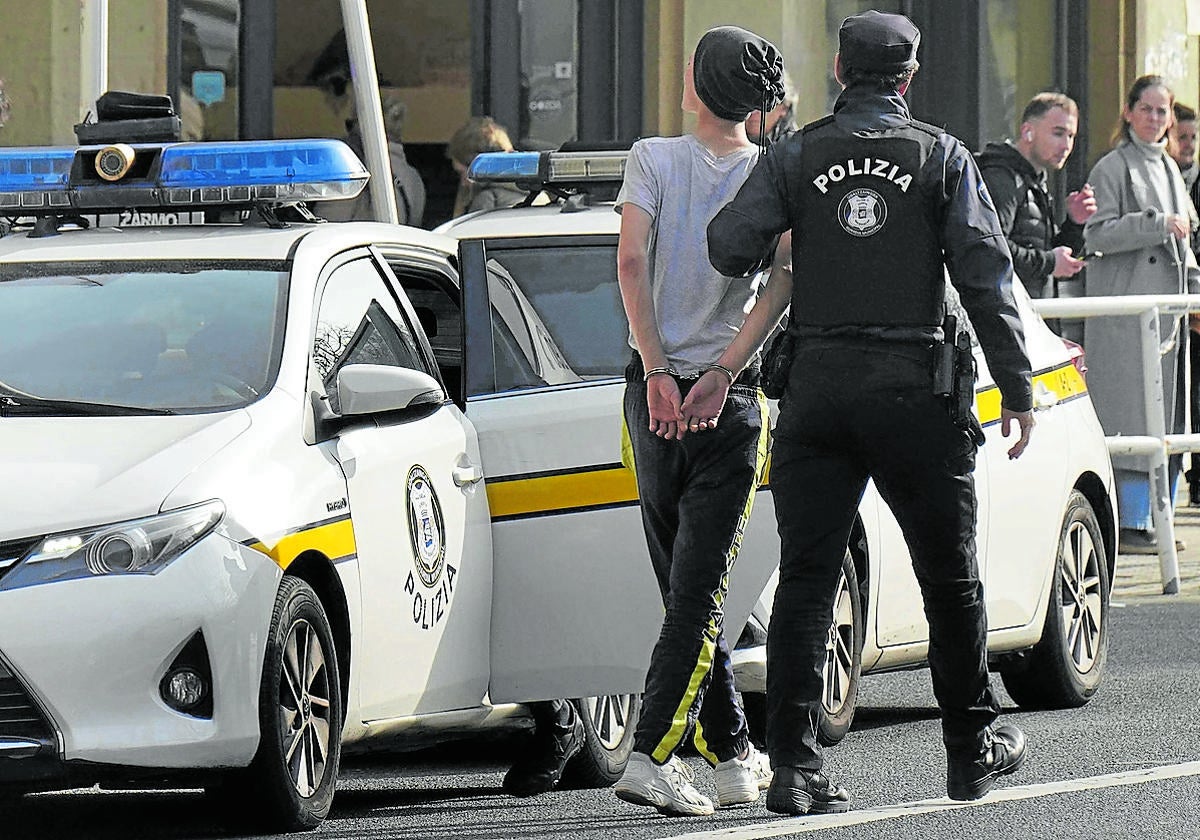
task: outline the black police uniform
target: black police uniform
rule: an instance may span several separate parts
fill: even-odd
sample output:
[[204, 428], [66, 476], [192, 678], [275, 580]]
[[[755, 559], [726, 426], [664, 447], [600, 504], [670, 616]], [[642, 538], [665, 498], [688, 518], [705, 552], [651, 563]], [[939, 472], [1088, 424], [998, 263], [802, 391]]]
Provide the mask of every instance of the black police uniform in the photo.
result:
[[987, 674], [985, 605], [975, 555], [975, 443], [950, 418], [944, 401], [932, 394], [932, 346], [942, 325], [945, 266], [976, 331], [1006, 408], [1020, 412], [1031, 408], [1030, 367], [1012, 291], [1012, 262], [1002, 231], [972, 156], [958, 140], [931, 126], [914, 122], [900, 93], [861, 83], [843, 90], [832, 115], [777, 145], [708, 228], [711, 261], [723, 274], [743, 275], [763, 258], [777, 234], [792, 229], [794, 282], [790, 319], [800, 339], [774, 436], [771, 479], [781, 542], [780, 577], [768, 639], [768, 745], [773, 765], [818, 770], [823, 761], [815, 730], [820, 713], [825, 644], [834, 593], [851, 526], [870, 477], [902, 526], [923, 594], [930, 631], [929, 659], [935, 693], [943, 712], [943, 738], [951, 754], [976, 754], [989, 749], [998, 708]]

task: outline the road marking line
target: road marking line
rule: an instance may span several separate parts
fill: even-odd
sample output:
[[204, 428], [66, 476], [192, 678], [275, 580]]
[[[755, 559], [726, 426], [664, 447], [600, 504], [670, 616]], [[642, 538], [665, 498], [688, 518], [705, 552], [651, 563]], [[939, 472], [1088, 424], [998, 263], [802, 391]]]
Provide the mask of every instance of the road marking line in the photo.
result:
[[996, 789], [983, 799], [967, 802], [960, 802], [944, 798], [928, 799], [839, 814], [785, 817], [770, 822], [725, 829], [668, 836], [665, 840], [756, 840], [881, 821], [900, 817], [990, 805], [1000, 802], [1022, 800], [1072, 792], [1146, 783], [1159, 780], [1200, 775], [1200, 761], [1188, 762], [1063, 781]]

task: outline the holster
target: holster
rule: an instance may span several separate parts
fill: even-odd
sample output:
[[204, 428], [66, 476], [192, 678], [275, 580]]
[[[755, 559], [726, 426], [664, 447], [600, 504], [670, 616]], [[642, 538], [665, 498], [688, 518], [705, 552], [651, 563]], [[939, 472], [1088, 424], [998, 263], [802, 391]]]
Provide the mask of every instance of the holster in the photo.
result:
[[983, 445], [985, 438], [982, 428], [973, 410], [975, 393], [976, 366], [969, 333], [965, 331], [959, 333], [956, 316], [947, 314], [943, 324], [943, 339], [935, 348], [932, 390], [934, 394], [945, 399], [950, 416], [957, 427], [967, 432], [977, 446]]
[[958, 334], [955, 343], [955, 363], [954, 394], [952, 402], [952, 418], [957, 426], [970, 434], [977, 447], [983, 445], [986, 439], [982, 428], [973, 410], [975, 398], [976, 366], [970, 336], [966, 331]]
[[767, 398], [779, 400], [784, 395], [795, 355], [797, 337], [786, 327], [779, 330], [769, 344], [762, 357], [762, 364], [760, 386]]

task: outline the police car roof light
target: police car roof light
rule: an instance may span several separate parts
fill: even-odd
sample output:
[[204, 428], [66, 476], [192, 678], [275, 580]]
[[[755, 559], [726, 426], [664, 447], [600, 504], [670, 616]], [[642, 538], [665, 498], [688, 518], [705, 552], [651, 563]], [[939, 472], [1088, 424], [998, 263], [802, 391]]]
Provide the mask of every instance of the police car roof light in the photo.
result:
[[69, 206], [69, 200], [66, 196], [75, 149], [69, 148], [14, 147], [0, 150], [0, 211], [7, 209], [42, 208], [50, 205], [59, 206]]
[[478, 154], [472, 161], [468, 171], [468, 178], [473, 181], [492, 182], [540, 181], [542, 152], [497, 152]]
[[73, 166], [77, 155], [95, 155], [99, 147], [61, 148], [17, 148], [0, 150], [0, 213], [30, 215], [96, 208], [211, 207], [344, 199], [359, 195], [369, 178], [368, 171], [345, 143], [332, 139], [299, 139], [295, 140], [151, 144], [135, 146], [137, 154], [159, 154], [160, 160], [148, 175], [109, 182], [75, 181], [87, 168]]
[[472, 181], [522, 183], [544, 186], [580, 184], [591, 182], [620, 182], [623, 178], [625, 162], [628, 156], [626, 150], [560, 152], [556, 151], [483, 153], [476, 156], [469, 169], [468, 176]]

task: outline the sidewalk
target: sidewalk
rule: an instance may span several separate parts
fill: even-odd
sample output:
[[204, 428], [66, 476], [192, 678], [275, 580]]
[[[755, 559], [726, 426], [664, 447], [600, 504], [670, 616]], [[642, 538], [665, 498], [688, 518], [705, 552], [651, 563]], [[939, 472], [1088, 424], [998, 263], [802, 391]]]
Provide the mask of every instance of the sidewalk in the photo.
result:
[[1163, 595], [1159, 558], [1155, 555], [1143, 555], [1121, 554], [1117, 556], [1111, 599], [1118, 602], [1131, 599], [1154, 598], [1170, 601], [1176, 599], [1200, 600], [1200, 507], [1190, 507], [1183, 505], [1175, 509], [1175, 536], [1186, 543], [1184, 550], [1178, 552], [1180, 579], [1180, 590], [1178, 595]]

